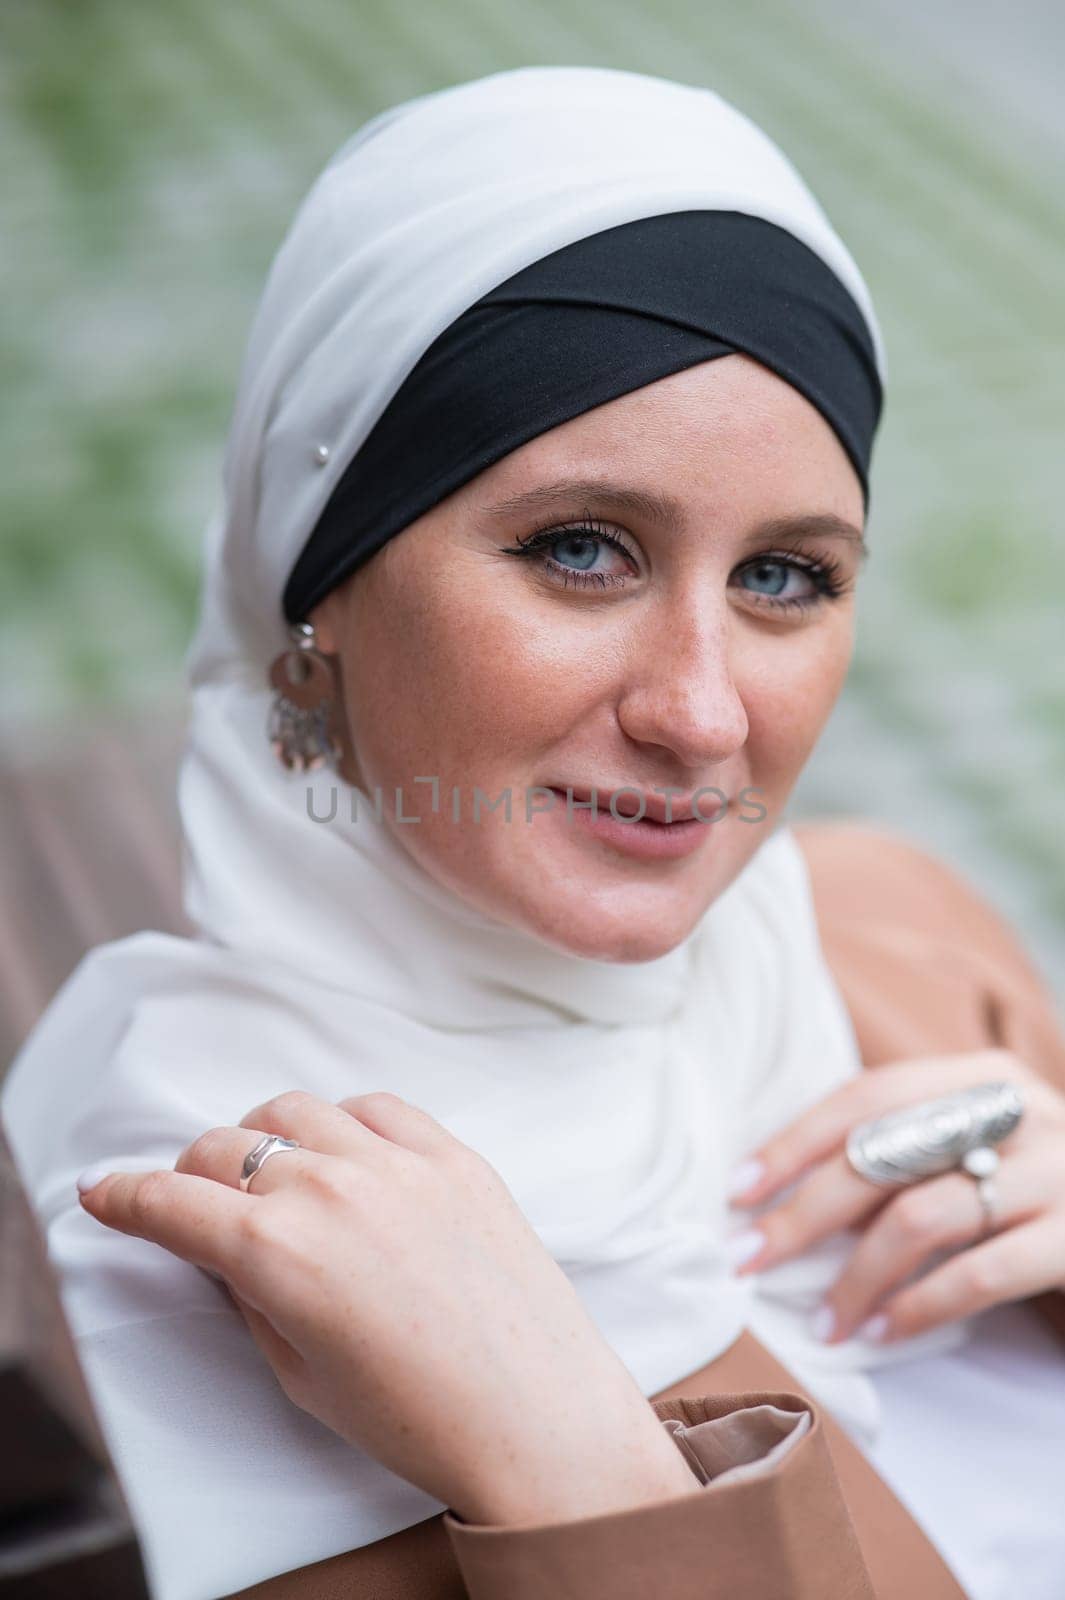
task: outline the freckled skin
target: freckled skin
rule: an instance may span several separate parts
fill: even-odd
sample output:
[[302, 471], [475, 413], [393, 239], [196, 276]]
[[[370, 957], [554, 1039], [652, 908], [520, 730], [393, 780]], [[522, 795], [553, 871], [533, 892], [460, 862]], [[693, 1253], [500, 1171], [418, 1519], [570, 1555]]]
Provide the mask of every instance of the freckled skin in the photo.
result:
[[[862, 528], [861, 484], [830, 426], [796, 390], [750, 358], [738, 354], [695, 366], [586, 413], [521, 446], [410, 525], [312, 612], [321, 647], [336, 658], [358, 764], [344, 775], [367, 790], [382, 785], [385, 822], [422, 868], [483, 912], [577, 955], [622, 962], [654, 959], [681, 942], [768, 836], [838, 696], [852, 655], [857, 547], [826, 536], [803, 541], [806, 554], [837, 561], [848, 591], [794, 613], [775, 612], [734, 577], [741, 565], [791, 543], [754, 537], [759, 524], [783, 516], [831, 512]], [[634, 860], [565, 821], [565, 804], [525, 822], [528, 787], [599, 784], [604, 808], [613, 785], [719, 787], [732, 797], [752, 785], [769, 813], [763, 823], [741, 823], [737, 803], [693, 854], [670, 860]], [[636, 563], [607, 550], [603, 568], [625, 578], [611, 587], [576, 588], [547, 575], [539, 562], [499, 553], [540, 528], [579, 524], [588, 514], [623, 538]], [[591, 499], [490, 520], [491, 506], [566, 476], [612, 480], [672, 497], [682, 506], [682, 524], [673, 531]], [[509, 785], [515, 798], [511, 821], [489, 810], [471, 820], [475, 784], [491, 799]], [[439, 775], [443, 804], [434, 816], [429, 785], [413, 785], [415, 775]], [[422, 816], [419, 824], [398, 823], [388, 797], [402, 784], [404, 814]], [[462, 793], [462, 822], [452, 822], [447, 801], [452, 784]]]

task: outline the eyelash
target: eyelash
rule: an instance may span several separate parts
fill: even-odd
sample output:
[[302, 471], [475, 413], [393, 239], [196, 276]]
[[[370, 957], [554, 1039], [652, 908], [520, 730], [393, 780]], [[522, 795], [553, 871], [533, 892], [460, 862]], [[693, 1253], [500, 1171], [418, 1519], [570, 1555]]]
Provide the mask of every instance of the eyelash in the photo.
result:
[[621, 575], [585, 572], [543, 559], [542, 552], [565, 539], [583, 536], [600, 541], [614, 549], [630, 560], [634, 560], [632, 552], [597, 519], [590, 517], [579, 523], [567, 526], [552, 526], [535, 532], [510, 547], [504, 547], [503, 553], [528, 558], [541, 558], [541, 564], [561, 577], [565, 587], [573, 581], [575, 587], [586, 588], [596, 585], [603, 589], [625, 581]]
[[[596, 519], [590, 518], [580, 523], [566, 526], [553, 526], [536, 531], [514, 545], [502, 548], [502, 553], [539, 561], [544, 568], [560, 576], [564, 587], [589, 588], [595, 585], [602, 589], [626, 582], [622, 575], [584, 572], [551, 561], [544, 553], [565, 538], [585, 536], [602, 542], [632, 560], [632, 551]], [[800, 570], [810, 577], [819, 592], [816, 597], [792, 597], [780, 599], [769, 596], [761, 596], [758, 603], [779, 610], [804, 610], [825, 600], [835, 600], [850, 587], [840, 562], [829, 556], [812, 557], [796, 547], [788, 551], [767, 551], [741, 564], [737, 572], [762, 564], [778, 564]]]
[[816, 595], [807, 597], [789, 597], [781, 599], [770, 596], [760, 596], [760, 603], [785, 611], [807, 610], [825, 601], [834, 601], [850, 589], [851, 584], [840, 562], [831, 556], [814, 557], [803, 553], [798, 546], [788, 551], [767, 551], [744, 563], [736, 570], [741, 571], [760, 565], [780, 565], [801, 571], [811, 579], [817, 591]]

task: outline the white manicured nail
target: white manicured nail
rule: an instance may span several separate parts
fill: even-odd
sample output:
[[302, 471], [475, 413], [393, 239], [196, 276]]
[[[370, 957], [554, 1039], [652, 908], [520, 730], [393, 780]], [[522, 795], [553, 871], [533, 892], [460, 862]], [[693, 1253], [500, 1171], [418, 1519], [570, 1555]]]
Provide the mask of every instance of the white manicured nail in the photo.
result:
[[747, 1230], [727, 1238], [724, 1242], [724, 1250], [732, 1267], [739, 1267], [755, 1257], [762, 1249], [766, 1242], [766, 1237], [760, 1230]]
[[835, 1312], [831, 1306], [823, 1303], [814, 1313], [811, 1320], [811, 1327], [814, 1337], [820, 1341], [826, 1341], [830, 1339], [835, 1331], [837, 1323]]
[[764, 1163], [752, 1158], [743, 1161], [733, 1172], [729, 1181], [727, 1192], [729, 1199], [736, 1198], [754, 1187], [763, 1174], [764, 1170]]
[[93, 1188], [106, 1177], [110, 1175], [114, 1169], [102, 1164], [86, 1168], [78, 1177], [76, 1181], [78, 1191], [83, 1194]]
[[857, 1332], [857, 1337], [873, 1343], [881, 1342], [887, 1332], [889, 1325], [889, 1317], [883, 1313], [879, 1313], [870, 1318], [860, 1326]]

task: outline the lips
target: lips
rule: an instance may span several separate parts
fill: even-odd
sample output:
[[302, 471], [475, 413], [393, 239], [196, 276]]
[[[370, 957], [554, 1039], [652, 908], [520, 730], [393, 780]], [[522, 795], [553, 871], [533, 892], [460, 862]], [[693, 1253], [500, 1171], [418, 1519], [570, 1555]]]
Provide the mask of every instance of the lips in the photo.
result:
[[[641, 817], [641, 798], [643, 802], [642, 820], [659, 824], [665, 827], [694, 820], [709, 821], [722, 809], [722, 802], [710, 787], [685, 794], [666, 795], [638, 790], [633, 785], [595, 785], [597, 811], [610, 814], [611, 797], [615, 795], [613, 810], [618, 816]], [[594, 788], [571, 785], [574, 803], [589, 802]], [[567, 788], [555, 786], [553, 790], [564, 802], [567, 798]], [[698, 795], [698, 809], [694, 802]]]

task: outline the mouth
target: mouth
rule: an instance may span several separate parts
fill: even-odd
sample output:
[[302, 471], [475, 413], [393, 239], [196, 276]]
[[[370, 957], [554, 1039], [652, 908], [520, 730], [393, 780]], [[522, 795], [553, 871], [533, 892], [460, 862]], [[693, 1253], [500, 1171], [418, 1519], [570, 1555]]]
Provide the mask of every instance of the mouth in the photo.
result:
[[613, 789], [606, 787], [550, 786], [558, 801], [552, 813], [574, 838], [608, 848], [611, 852], [648, 861], [677, 859], [704, 847], [715, 830], [710, 824], [719, 819], [728, 808], [724, 796], [713, 790], [675, 795], [650, 794], [620, 785]]
[[690, 822], [705, 825], [717, 821], [728, 803], [722, 790], [709, 786], [686, 794], [663, 786], [668, 792], [646, 792], [633, 786], [553, 787], [552, 791], [566, 804], [571, 793], [573, 810], [590, 811], [593, 794], [598, 812], [626, 818], [649, 823], [667, 828]]

